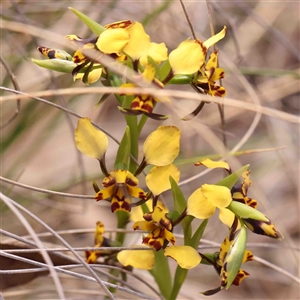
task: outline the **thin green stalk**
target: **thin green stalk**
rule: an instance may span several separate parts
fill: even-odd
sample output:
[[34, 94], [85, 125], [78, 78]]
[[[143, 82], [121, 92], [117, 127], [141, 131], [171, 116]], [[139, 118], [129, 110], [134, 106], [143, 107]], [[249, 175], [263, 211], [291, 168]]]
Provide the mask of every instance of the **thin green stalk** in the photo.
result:
[[138, 136], [140, 136], [142, 130], [145, 124], [148, 119], [148, 116], [144, 115], [143, 114], [138, 124]]
[[[138, 129], [137, 116], [133, 116], [125, 115], [125, 118], [126, 122], [130, 129], [130, 133], [131, 147], [130, 154], [134, 157], [132, 158], [138, 159], [138, 140], [139, 136]], [[123, 106], [125, 108], [130, 108], [130, 107], [132, 100], [132, 96], [126, 96], [124, 97]], [[131, 158], [130, 157], [129, 170], [132, 173], [134, 173], [137, 167], [135, 161]]]

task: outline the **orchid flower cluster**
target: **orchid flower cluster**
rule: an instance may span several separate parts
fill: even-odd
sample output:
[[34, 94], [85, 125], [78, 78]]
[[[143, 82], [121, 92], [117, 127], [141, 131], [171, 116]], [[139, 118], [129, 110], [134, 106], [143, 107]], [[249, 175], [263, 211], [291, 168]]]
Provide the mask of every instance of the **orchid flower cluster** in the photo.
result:
[[[139, 137], [148, 117], [161, 121], [168, 117], [154, 112], [155, 104], [161, 100], [148, 94], [116, 94], [120, 105], [118, 109], [125, 117], [127, 124], [115, 158], [114, 166], [108, 169], [105, 158], [109, 147], [109, 140], [106, 134], [86, 117], [79, 119], [74, 135], [77, 148], [84, 154], [99, 161], [104, 178], [100, 187], [94, 181], [95, 200], [101, 202], [109, 202], [111, 211], [116, 214], [119, 228], [124, 228], [131, 221], [133, 230], [147, 232], [142, 238], [142, 245], [130, 245], [135, 249], [122, 250], [115, 256], [108, 251], [95, 250], [86, 252], [87, 263], [96, 263], [100, 257], [105, 260], [112, 259], [126, 267], [149, 270], [155, 279], [165, 299], [175, 299], [186, 276], [189, 269], [194, 268], [201, 264], [212, 265], [220, 278], [219, 287], [202, 293], [209, 296], [223, 289], [228, 289], [232, 284], [239, 285], [249, 274], [241, 269], [242, 263], [253, 259], [253, 254], [246, 249], [247, 229], [254, 233], [278, 239], [283, 238], [272, 222], [257, 209], [257, 201], [248, 196], [248, 190], [251, 185], [249, 164], [234, 173], [226, 161], [213, 161], [207, 157], [194, 165], [214, 169], [224, 169], [228, 175], [215, 184], [199, 184], [199, 188], [185, 196], [179, 186], [180, 170], [176, 165], [176, 159], [180, 153], [181, 130], [175, 126], [160, 126], [146, 137], [141, 150], [139, 147]], [[104, 86], [125, 87], [136, 87], [140, 81], [144, 85], [153, 84], [160, 89], [169, 84], [189, 84], [199, 93], [220, 97], [225, 97], [225, 88], [217, 85], [217, 81], [224, 77], [224, 70], [218, 67], [218, 51], [213, 51], [208, 58], [208, 49], [225, 36], [226, 28], [204, 42], [188, 38], [169, 54], [166, 45], [151, 42], [141, 23], [127, 20], [116, 22], [103, 27], [76, 10], [72, 10], [97, 36], [86, 39], [71, 34], [66, 37], [78, 47], [73, 56], [62, 50], [43, 47], [37, 48], [49, 60], [33, 60], [37, 65], [50, 69], [72, 74], [74, 80], [81, 80], [88, 85], [100, 81]], [[198, 248], [202, 236], [209, 219], [218, 211], [220, 221], [228, 227], [228, 234], [220, 246], [220, 251], [213, 253], [199, 253]], [[125, 236], [118, 235], [114, 241], [104, 237], [104, 224], [98, 220], [95, 233], [94, 247], [122, 245]], [[126, 66], [134, 71], [134, 83], [113, 72], [109, 67], [100, 63], [103, 56], [110, 56], [115, 66]], [[163, 202], [163, 195], [167, 190], [172, 190], [173, 207], [170, 212]], [[181, 226], [184, 237], [184, 244], [178, 246], [174, 232], [175, 226]], [[168, 257], [174, 259], [178, 265], [172, 284], [168, 262]], [[204, 220], [193, 233], [192, 224], [194, 219]], [[139, 181], [140, 176], [145, 177], [145, 185], [140, 186]], [[140, 160], [138, 156], [140, 151], [143, 155]], [[103, 96], [101, 104], [107, 97]], [[137, 115], [142, 115], [138, 121]]]

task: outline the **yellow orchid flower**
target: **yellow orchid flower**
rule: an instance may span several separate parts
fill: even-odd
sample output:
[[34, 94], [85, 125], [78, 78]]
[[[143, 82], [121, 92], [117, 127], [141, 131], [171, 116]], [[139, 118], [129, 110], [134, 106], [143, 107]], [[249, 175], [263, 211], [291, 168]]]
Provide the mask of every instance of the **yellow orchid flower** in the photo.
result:
[[[151, 247], [157, 251], [164, 248], [164, 255], [173, 259], [177, 262], [179, 266], [186, 269], [190, 269], [195, 267], [201, 262], [201, 258], [197, 251], [193, 248], [189, 246], [174, 246], [175, 242], [175, 238], [172, 232], [172, 224], [170, 220], [166, 217], [166, 213], [169, 212], [167, 208], [158, 203], [154, 208], [153, 212], [145, 214], [143, 217], [146, 221], [138, 221], [134, 223], [133, 228], [135, 230], [139, 229], [140, 230], [151, 231], [147, 236], [143, 238], [143, 244]], [[170, 241], [174, 245], [166, 247]], [[136, 257], [137, 261], [139, 259]]]
[[130, 212], [131, 208], [131, 197], [135, 198], [146, 199], [146, 193], [141, 189], [137, 187], [139, 182], [137, 178], [133, 174], [127, 170], [119, 170], [121, 169], [110, 172], [108, 176], [104, 178], [102, 184], [104, 188], [98, 192], [95, 197], [97, 201], [111, 198], [111, 211], [114, 212], [121, 210], [123, 211]]
[[[102, 222], [98, 221], [96, 224], [96, 227], [94, 235], [94, 244], [96, 248], [99, 247], [103, 246], [104, 247], [109, 247], [110, 245], [110, 243], [108, 239], [103, 236], [105, 229], [104, 230], [104, 225]], [[86, 252], [85, 250], [86, 262], [89, 264], [97, 263], [96, 262], [99, 257], [106, 256], [111, 253], [110, 251], [100, 250], [95, 251], [87, 250]]]
[[[267, 218], [258, 211], [256, 212], [263, 216], [261, 217], [252, 216], [248, 217], [246, 215], [240, 216], [244, 224], [253, 232], [257, 234], [264, 235], [274, 238], [279, 239], [283, 239], [282, 235], [276, 228], [272, 221]], [[240, 209], [243, 210], [243, 208], [250, 207], [256, 209], [258, 204], [257, 201], [247, 196], [248, 189], [252, 184], [250, 177], [250, 170], [247, 170], [242, 176], [244, 179], [240, 186], [233, 188], [231, 192], [233, 202], [242, 204], [246, 205], [244, 207], [240, 205]], [[234, 209], [221, 208], [220, 211], [219, 217], [222, 222], [228, 226], [231, 227], [234, 221], [235, 215], [233, 211]]]
[[[66, 38], [76, 45], [78, 45], [80, 48], [76, 50], [73, 56], [73, 62], [77, 64], [72, 73], [74, 80], [79, 79], [83, 81], [84, 83], [89, 84], [93, 83], [99, 80], [102, 74], [103, 68], [100, 64], [95, 63], [85, 54], [90, 50], [97, 50], [95, 44], [98, 38], [86, 39], [81, 38], [76, 35], [68, 35], [64, 37]], [[82, 71], [84, 68], [84, 72]]]
[[232, 200], [230, 191], [227, 187], [215, 185], [208, 184], [204, 184], [199, 188], [195, 191], [192, 194], [188, 199], [187, 204], [187, 214], [195, 217], [201, 219], [206, 219], [211, 217], [214, 213], [217, 208], [225, 208], [230, 204]]
[[[120, 111], [126, 114], [133, 115], [138, 115], [143, 114], [153, 119], [162, 120], [167, 118], [167, 116], [153, 113], [153, 110], [156, 102], [162, 102], [159, 98], [149, 95], [145, 94], [136, 94], [131, 104], [130, 108], [119, 107]], [[142, 81], [145, 83], [152, 83], [161, 88], [165, 87], [160, 81], [155, 78], [155, 69], [153, 65], [147, 64], [143, 72], [137, 79]], [[127, 83], [120, 86], [121, 87], [127, 87], [125, 88], [137, 87], [137, 85], [131, 83]], [[167, 98], [163, 101], [170, 101]], [[125, 95], [133, 95], [129, 93]]]
[[[220, 247], [220, 252], [213, 256], [213, 259], [208, 258], [205, 254], [201, 254], [203, 260], [204, 260], [208, 263], [213, 265], [216, 271], [219, 275], [221, 279], [221, 284], [218, 288], [206, 291], [206, 292], [201, 293], [207, 296], [212, 295], [218, 292], [226, 286], [227, 282], [227, 274], [226, 263], [227, 255], [232, 244], [233, 244], [234, 240], [227, 236], [224, 240]], [[249, 276], [249, 273], [241, 269], [239, 269], [237, 274], [232, 284], [238, 286], [245, 278]], [[245, 250], [243, 258], [242, 263], [253, 260], [253, 255], [251, 251]]]
[[131, 22], [129, 19], [124, 21], [116, 22], [105, 26], [106, 30], [100, 35], [96, 43], [99, 50], [106, 54], [117, 54], [124, 53], [128, 56], [134, 61], [141, 59], [141, 63], [144, 67], [148, 62], [148, 56], [151, 56], [153, 60], [157, 63], [159, 63], [167, 59], [167, 49], [164, 43], [158, 44], [150, 42], [150, 37], [146, 33], [142, 24], [138, 22]]
[[202, 42], [199, 40], [192, 40], [188, 39], [184, 41], [174, 50], [169, 54], [169, 62], [171, 66], [173, 74], [176, 75], [180, 74], [185, 75], [193, 74], [201, 69], [205, 62], [208, 49], [214, 44], [220, 40], [225, 36], [226, 31], [226, 27], [224, 26], [223, 30], [218, 33], [204, 42]]
[[218, 65], [218, 52], [213, 52], [210, 56], [208, 62], [200, 69], [199, 74], [194, 80], [194, 84], [197, 88], [201, 88], [204, 92], [205, 93], [214, 96], [220, 97], [224, 97], [226, 93], [225, 88], [221, 86], [216, 85], [216, 81], [220, 79], [224, 78], [225, 73], [223, 69], [217, 67]]
[[138, 230], [151, 231], [147, 236], [143, 238], [143, 244], [147, 245], [153, 248], [157, 251], [161, 249], [165, 245], [165, 241], [170, 242], [174, 245], [175, 243], [175, 238], [172, 232], [173, 227], [171, 222], [166, 216], [167, 211], [162, 208], [158, 206], [155, 206], [153, 212], [148, 213], [144, 214], [143, 219], [144, 217], [145, 221], [138, 221], [133, 224], [133, 229]]

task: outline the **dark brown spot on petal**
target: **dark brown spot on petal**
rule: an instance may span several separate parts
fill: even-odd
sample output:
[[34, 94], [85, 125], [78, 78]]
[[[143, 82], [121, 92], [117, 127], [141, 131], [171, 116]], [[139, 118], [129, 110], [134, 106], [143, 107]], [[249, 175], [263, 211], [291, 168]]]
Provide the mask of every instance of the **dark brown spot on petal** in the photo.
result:
[[147, 221], [152, 221], [152, 213], [147, 213], [143, 215], [143, 218]]
[[172, 224], [170, 220], [166, 218], [167, 219], [160, 219], [160, 222], [159, 222], [161, 226], [165, 228], [169, 231], [173, 230], [172, 229]]
[[155, 249], [157, 251], [158, 251], [162, 248], [162, 244], [157, 240], [151, 240], [147, 242], [142, 241], [144, 242], [143, 243], [148, 245]]
[[142, 198], [140, 199], [145, 200], [147, 196], [148, 195], [144, 192], [139, 192], [139, 198]]
[[95, 199], [96, 201], [103, 200], [103, 193], [97, 193], [95, 197]]
[[126, 178], [126, 184], [130, 185], [131, 186], [137, 186], [137, 183], [133, 180], [130, 178]]

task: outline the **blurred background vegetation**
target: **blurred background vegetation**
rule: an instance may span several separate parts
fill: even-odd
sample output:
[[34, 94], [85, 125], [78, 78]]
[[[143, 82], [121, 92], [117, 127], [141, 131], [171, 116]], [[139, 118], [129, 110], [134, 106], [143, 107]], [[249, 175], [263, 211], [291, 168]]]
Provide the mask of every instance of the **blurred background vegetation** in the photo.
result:
[[[288, 113], [294, 116], [299, 115], [299, 3], [292, 1], [219, 1], [210, 3], [214, 28], [217, 33], [225, 24], [228, 29], [226, 37], [218, 43], [220, 62], [226, 73], [223, 83], [227, 91], [227, 97], [243, 101], [245, 109], [236, 108], [225, 105], [225, 132], [230, 150], [241, 141], [248, 129], [253, 128], [240, 150], [260, 149], [285, 147], [279, 150], [246, 154], [236, 158], [241, 165], [250, 163], [252, 185], [249, 196], [258, 200], [260, 209], [273, 221], [286, 238], [281, 242], [252, 234], [248, 238], [250, 250], [258, 257], [266, 260], [282, 269], [275, 270], [259, 261], [247, 263], [243, 268], [251, 275], [239, 286], [212, 296], [213, 299], [299, 299], [299, 285], [293, 277], [299, 275], [299, 125], [283, 119], [266, 116], [247, 110], [247, 104], [256, 103]], [[182, 41], [192, 35], [178, 1], [40, 1], [5, 1], [1, 5], [1, 56], [12, 71], [22, 92], [30, 93], [45, 90], [85, 86], [82, 82], [73, 82], [71, 75], [49, 71], [32, 63], [31, 58], [43, 59], [36, 47], [43, 46], [62, 49], [65, 34], [74, 34], [87, 38], [92, 36], [91, 32], [67, 7], [73, 7], [103, 25], [125, 19], [137, 20], [144, 24], [146, 31], [154, 42], [165, 42], [170, 52]], [[73, 133], [78, 119], [35, 100], [21, 100], [21, 107], [18, 117], [1, 131], [1, 176], [36, 187], [71, 193], [93, 195], [92, 181], [96, 180], [100, 185], [102, 177], [98, 164], [93, 160], [80, 155], [75, 147]], [[116, 227], [114, 215], [110, 214], [110, 206], [90, 200], [74, 199], [44, 194], [2, 183], [1, 191], [29, 210], [57, 231], [63, 230], [82, 229], [89, 233], [70, 233], [63, 236], [73, 247], [92, 246], [95, 222], [101, 220], [109, 231]], [[171, 118], [163, 123], [177, 125], [182, 131], [182, 144], [180, 158], [185, 158], [213, 154], [217, 151], [208, 142], [212, 133], [222, 140], [219, 112], [215, 104], [206, 105], [197, 118], [185, 123], [179, 119], [191, 112], [198, 104], [193, 100], [176, 100], [172, 107], [176, 113], [171, 113]], [[126, 124], [116, 108], [117, 102], [113, 96], [98, 108], [94, 108], [100, 97], [96, 95], [89, 95], [44, 97], [51, 101], [90, 118], [119, 140]], [[188, 277], [182, 288], [180, 299], [205, 299], [199, 292], [219, 286], [219, 279], [213, 268], [201, 265], [189, 272]], [[57, 297], [52, 280], [48, 276], [38, 278], [27, 284], [4, 290], [2, 294], [5, 299], [53, 299]], [[61, 275], [64, 289], [68, 299], [101, 299], [98, 284]], [[201, 41], [211, 36], [206, 1], [186, 1], [185, 5], [197, 36]], [[23, 225], [8, 207], [0, 202], [1, 213], [0, 224], [2, 229], [20, 236], [29, 234]], [[186, 197], [203, 183], [216, 183], [221, 177], [223, 172], [213, 171], [181, 186]], [[216, 216], [209, 224], [204, 235], [205, 240], [220, 244], [226, 233], [226, 226], [220, 226]], [[1, 123], [5, 122], [14, 112], [16, 105], [15, 101], [1, 102]], [[181, 180], [188, 179], [204, 170], [190, 164], [181, 166]], [[6, 70], [1, 66], [1, 83], [3, 87], [14, 88]], [[117, 146], [111, 139], [107, 155], [108, 165], [112, 166]], [[141, 141], [161, 123], [150, 119], [143, 133]], [[27, 218], [37, 233], [46, 231], [39, 223]], [[200, 122], [207, 125], [211, 132], [201, 133], [196, 129]], [[156, 112], [170, 114], [169, 106], [157, 105]], [[46, 237], [42, 241], [60, 245], [54, 237]], [[49, 37], [54, 33], [61, 37], [56, 43]], [[117, 294], [118, 299], [131, 298], [129, 294]], [[131, 235], [136, 243], [140, 243], [141, 235]], [[170, 194], [166, 193], [166, 202], [171, 204]], [[8, 241], [6, 236], [0, 235], [0, 242]], [[211, 247], [207, 252], [217, 251], [218, 247]], [[72, 53], [75, 49], [71, 47], [63, 49]], [[170, 88], [183, 90], [183, 86], [174, 86]], [[1, 96], [10, 95], [2, 90]], [[149, 274], [141, 273], [149, 280]]]

